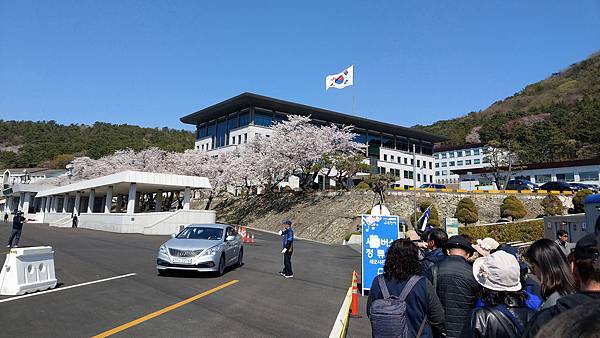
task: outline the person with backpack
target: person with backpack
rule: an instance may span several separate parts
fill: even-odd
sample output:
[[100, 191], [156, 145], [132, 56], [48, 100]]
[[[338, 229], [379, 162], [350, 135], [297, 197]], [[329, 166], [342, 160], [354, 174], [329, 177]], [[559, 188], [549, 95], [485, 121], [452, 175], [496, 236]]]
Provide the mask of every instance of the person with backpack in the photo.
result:
[[445, 335], [444, 311], [432, 285], [426, 278], [420, 276], [421, 266], [418, 257], [418, 247], [408, 239], [398, 239], [392, 243], [388, 249], [382, 275], [375, 277], [372, 283], [367, 302], [367, 314], [370, 318], [373, 337], [438, 337]]
[[472, 272], [475, 279], [483, 288], [482, 297], [485, 306], [472, 311], [461, 332], [460, 338], [482, 337], [489, 338], [504, 338], [521, 337], [529, 320], [533, 318], [535, 311], [531, 309], [525, 304], [526, 296], [522, 289], [520, 277], [520, 267], [516, 257], [502, 250], [498, 250], [488, 256], [479, 258], [474, 262]]

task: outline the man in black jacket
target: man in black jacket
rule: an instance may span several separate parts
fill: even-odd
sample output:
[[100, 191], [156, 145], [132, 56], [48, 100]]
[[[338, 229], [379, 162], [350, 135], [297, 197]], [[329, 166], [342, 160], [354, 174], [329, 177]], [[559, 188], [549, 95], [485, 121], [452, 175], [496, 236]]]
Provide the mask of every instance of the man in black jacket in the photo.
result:
[[573, 294], [564, 296], [556, 301], [556, 305], [543, 310], [536, 314], [529, 324], [525, 337], [534, 337], [541, 328], [552, 319], [562, 313], [577, 306], [591, 302], [600, 300], [600, 251], [595, 234], [589, 234], [578, 241], [574, 250], [574, 260], [572, 267], [576, 278], [580, 284], [580, 292]]
[[443, 248], [446, 243], [448, 239], [446, 232], [438, 228], [434, 228], [427, 232], [424, 236], [428, 251], [425, 252], [424, 257], [421, 261], [422, 274], [426, 274], [431, 267], [436, 264], [445, 257], [443, 250]]
[[432, 282], [444, 309], [446, 322], [446, 333], [448, 338], [459, 337], [463, 326], [469, 317], [469, 313], [474, 307], [477, 299], [477, 295], [481, 287], [474, 278], [471, 265], [466, 261], [475, 250], [464, 236], [456, 235], [449, 238], [444, 248], [446, 252], [447, 257], [432, 267], [426, 275], [428, 279]]
[[23, 224], [25, 220], [24, 216], [22, 211], [17, 211], [16, 214], [13, 219], [12, 233], [11, 234], [8, 242], [7, 247], [11, 248], [13, 247], [17, 247], [19, 242], [22, 230]]

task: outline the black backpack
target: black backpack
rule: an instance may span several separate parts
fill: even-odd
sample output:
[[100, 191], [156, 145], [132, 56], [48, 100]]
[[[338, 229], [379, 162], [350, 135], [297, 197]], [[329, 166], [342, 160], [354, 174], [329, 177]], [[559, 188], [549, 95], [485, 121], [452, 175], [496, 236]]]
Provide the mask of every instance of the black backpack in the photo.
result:
[[[371, 308], [371, 313], [370, 318], [373, 337], [409, 337], [407, 314], [407, 306], [405, 300], [416, 284], [423, 277], [419, 276], [412, 276], [408, 281], [399, 296], [391, 296], [387, 288], [383, 275], [378, 275], [377, 280], [384, 298], [373, 301]], [[425, 319], [423, 319], [416, 337], [420, 337], [425, 323]]]

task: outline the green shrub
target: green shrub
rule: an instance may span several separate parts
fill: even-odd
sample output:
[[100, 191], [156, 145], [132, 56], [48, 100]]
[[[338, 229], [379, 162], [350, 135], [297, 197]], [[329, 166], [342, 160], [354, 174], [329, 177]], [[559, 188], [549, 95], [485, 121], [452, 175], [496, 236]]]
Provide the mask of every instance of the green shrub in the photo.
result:
[[509, 196], [504, 199], [502, 204], [500, 210], [501, 217], [509, 217], [513, 220], [521, 219], [526, 216], [527, 212], [523, 204], [517, 197], [513, 196]]
[[369, 184], [363, 181], [362, 181], [354, 187], [358, 190], [365, 191], [370, 190], [370, 188]]
[[574, 195], [572, 202], [573, 200], [574, 209], [574, 213], [583, 213], [584, 211], [584, 206], [583, 202], [584, 200], [587, 196], [592, 194], [592, 191], [588, 189], [584, 189], [579, 191]]
[[541, 201], [541, 205], [544, 210], [545, 215], [553, 216], [558, 215], [562, 215], [564, 212], [565, 207], [564, 206], [560, 199], [555, 195], [548, 195]]
[[478, 220], [478, 210], [471, 198], [464, 198], [459, 201], [454, 216], [456, 218], [462, 223], [466, 225], [476, 223]]
[[544, 232], [544, 224], [542, 219], [526, 222], [516, 222], [483, 226], [477, 226], [459, 227], [459, 234], [464, 235], [468, 235], [473, 239], [481, 239], [487, 237], [495, 238], [498, 242], [503, 243], [515, 241], [534, 241], [543, 238]]

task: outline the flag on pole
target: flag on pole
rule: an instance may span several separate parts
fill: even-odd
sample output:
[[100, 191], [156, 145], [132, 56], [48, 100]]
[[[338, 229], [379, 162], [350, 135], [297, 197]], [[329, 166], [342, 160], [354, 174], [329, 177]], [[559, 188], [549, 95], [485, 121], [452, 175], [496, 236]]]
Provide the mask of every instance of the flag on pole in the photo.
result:
[[341, 89], [353, 85], [353, 65], [347, 68], [340, 73], [326, 76], [325, 83], [326, 81], [326, 91], [330, 88], [334, 88]]
[[431, 204], [426, 210], [423, 215], [419, 218], [418, 223], [422, 224], [421, 225], [421, 231], [425, 231], [427, 227], [428, 219], [430, 218], [430, 214]]

